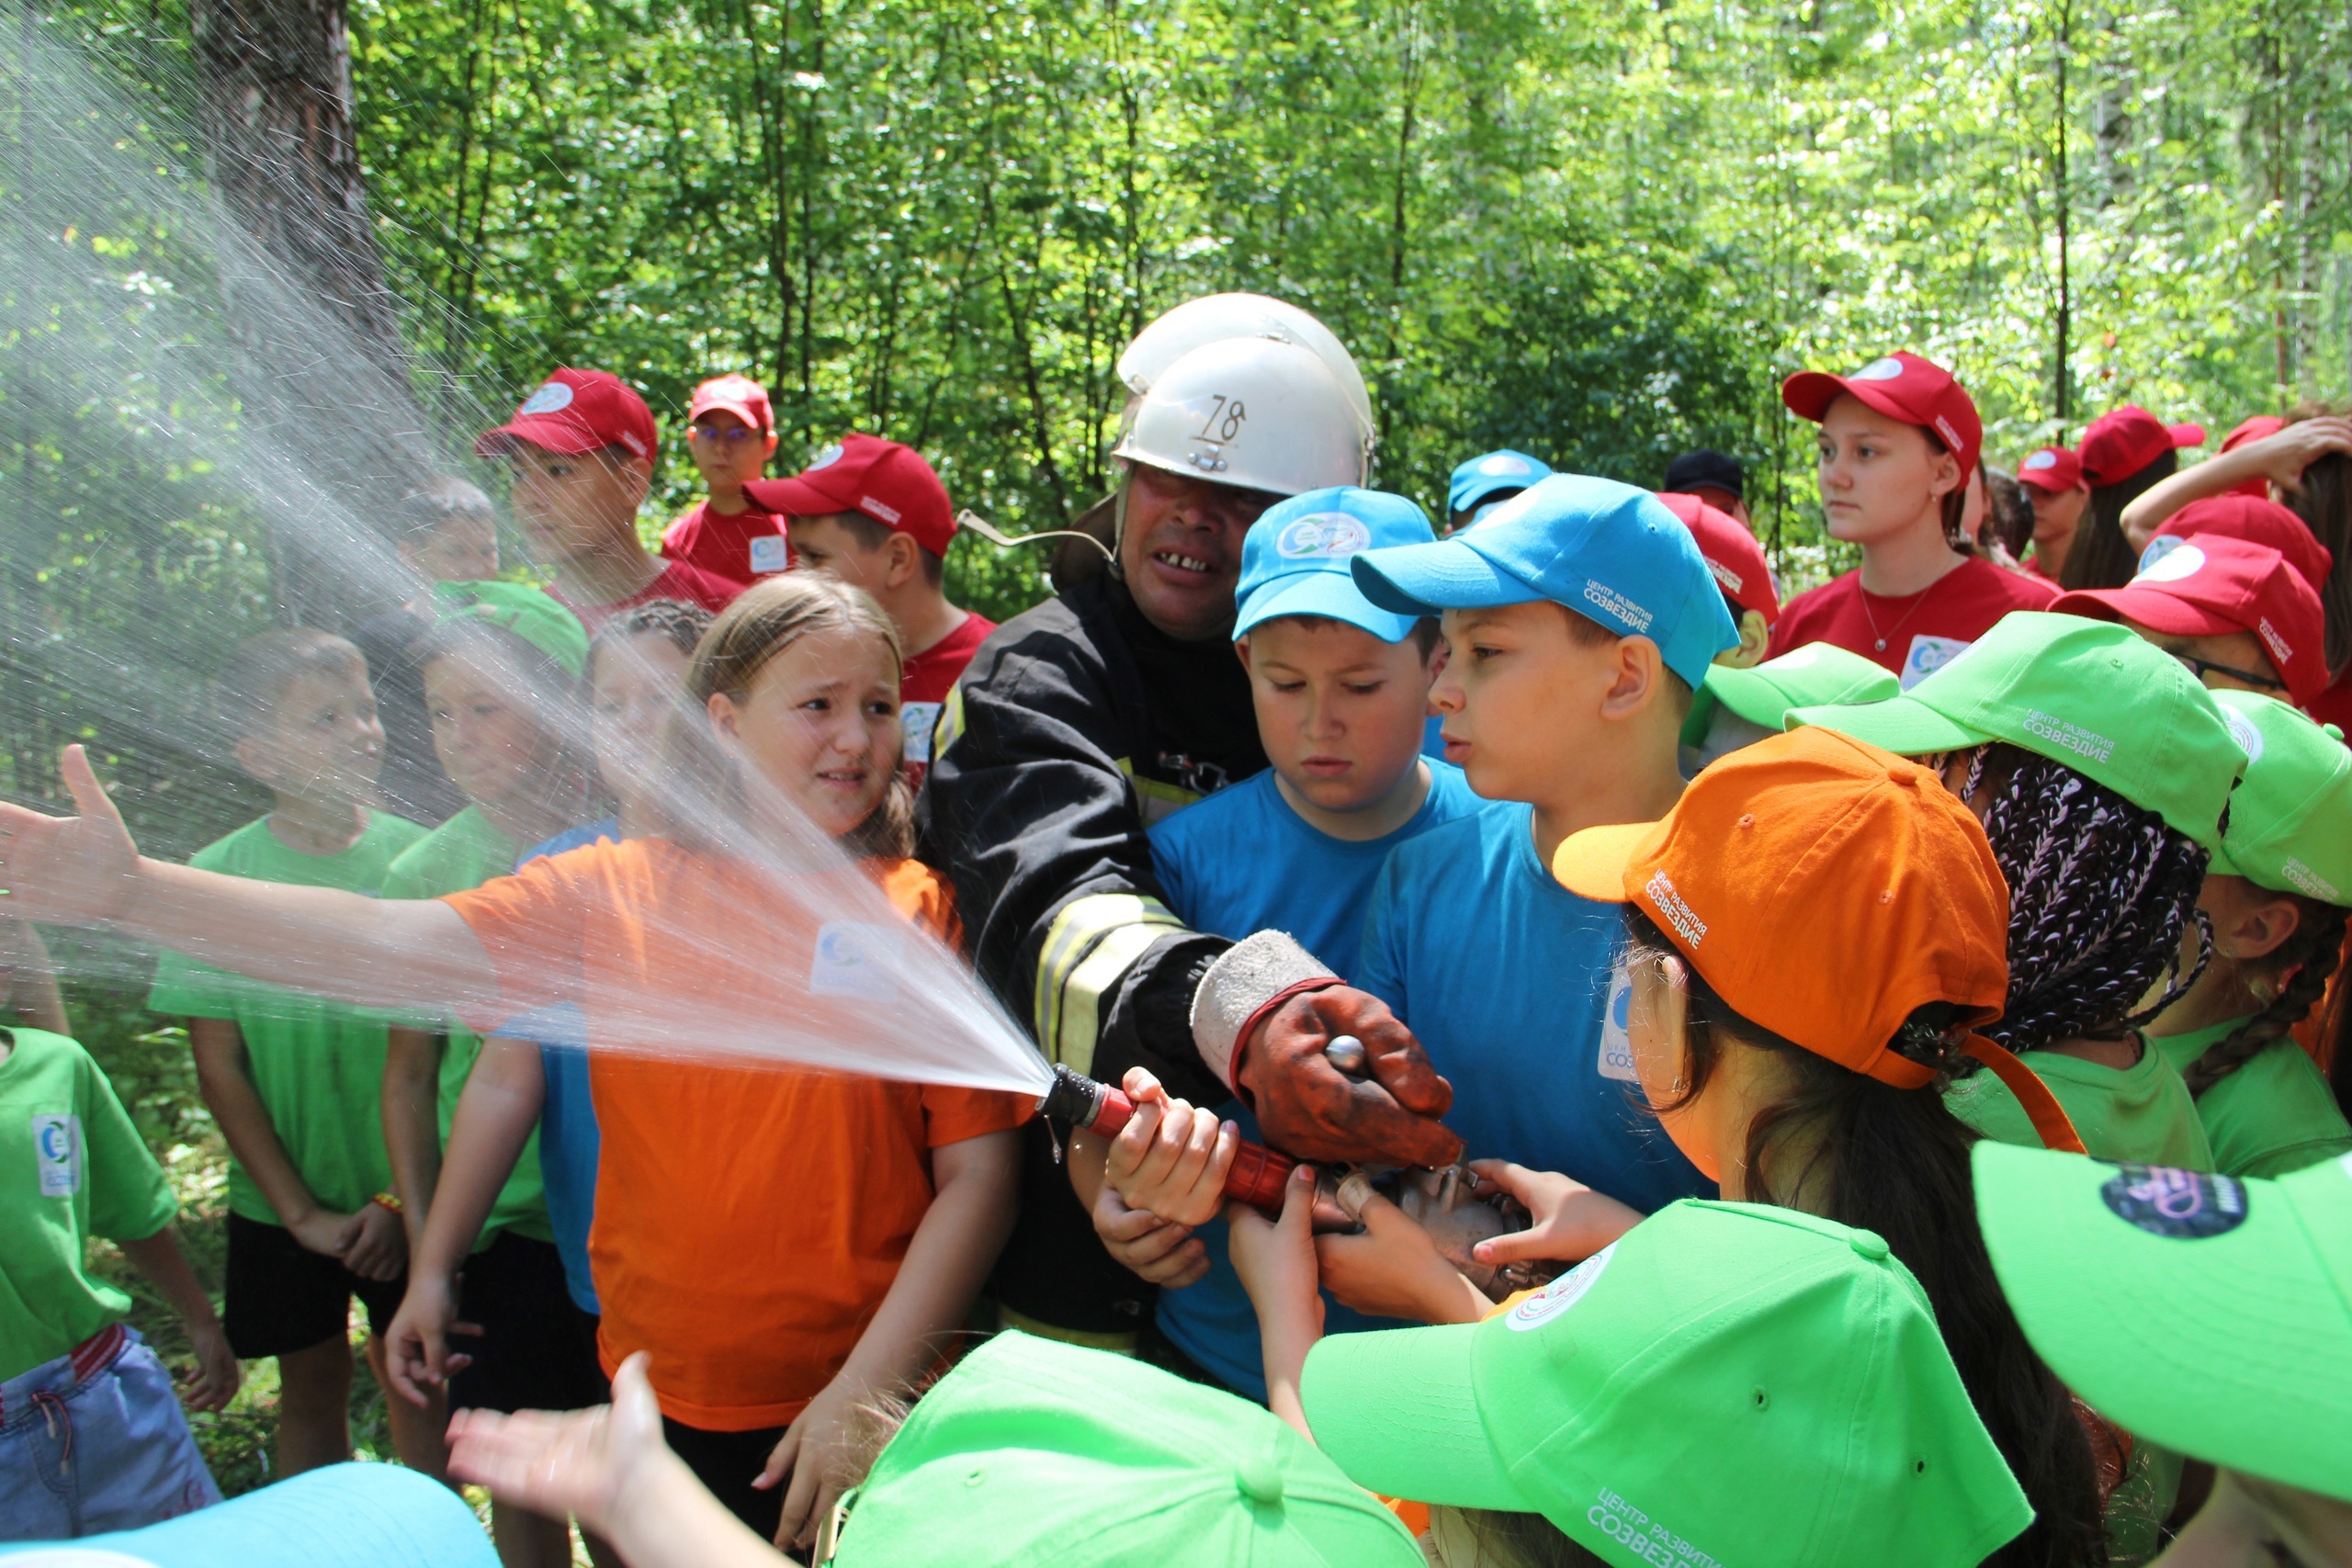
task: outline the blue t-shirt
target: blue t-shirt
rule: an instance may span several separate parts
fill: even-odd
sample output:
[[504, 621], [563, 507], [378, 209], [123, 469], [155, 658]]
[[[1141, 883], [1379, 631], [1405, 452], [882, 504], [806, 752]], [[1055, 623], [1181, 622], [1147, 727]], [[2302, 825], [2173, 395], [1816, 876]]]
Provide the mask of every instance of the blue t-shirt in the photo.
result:
[[[1371, 891], [1390, 852], [1406, 840], [1484, 808], [1459, 769], [1438, 760], [1430, 763], [1431, 785], [1422, 807], [1406, 825], [1376, 840], [1354, 842], [1335, 839], [1312, 827], [1283, 800], [1271, 768], [1181, 811], [1150, 829], [1155, 868], [1170, 908], [1193, 929], [1238, 940], [1266, 928], [1286, 931], [1344, 978], [1352, 975]], [[1228, 1258], [1226, 1224], [1220, 1218], [1198, 1229], [1210, 1258], [1210, 1271], [1193, 1286], [1159, 1293], [1156, 1321], [1169, 1339], [1228, 1386], [1262, 1402], [1266, 1397], [1258, 1320]], [[1352, 1312], [1325, 1294], [1327, 1334], [1411, 1325]], [[1254, 1117], [1238, 1099], [1218, 1109], [1250, 1140], [1261, 1136]]]
[[[596, 1314], [600, 1310], [590, 1270], [587, 1244], [593, 1215], [601, 1140], [591, 1094], [584, 1018], [577, 1004], [565, 1003], [521, 1015], [498, 1032], [503, 1037], [534, 1041], [539, 1044], [545, 1086], [539, 1148], [548, 1212], [565, 1271], [569, 1294], [582, 1311]], [[621, 837], [617, 818], [609, 818], [560, 834], [526, 852], [516, 862], [517, 871], [535, 860]]]
[[1430, 715], [1425, 723], [1422, 749], [1422, 755], [1436, 761], [1442, 761], [1444, 757], [1444, 745], [1442, 734], [1442, 716]]
[[1634, 1100], [1637, 1090], [1624, 1022], [1630, 992], [1622, 964], [1623, 925], [1620, 908], [1579, 897], [1560, 886], [1535, 855], [1530, 805], [1498, 803], [1403, 844], [1390, 856], [1373, 892], [1354, 983], [1387, 1002], [1413, 1031], [1454, 1091], [1446, 1124], [1465, 1138], [1465, 1158], [1498, 1157], [1567, 1174], [1647, 1213], [1684, 1196], [1714, 1196], [1714, 1190]]

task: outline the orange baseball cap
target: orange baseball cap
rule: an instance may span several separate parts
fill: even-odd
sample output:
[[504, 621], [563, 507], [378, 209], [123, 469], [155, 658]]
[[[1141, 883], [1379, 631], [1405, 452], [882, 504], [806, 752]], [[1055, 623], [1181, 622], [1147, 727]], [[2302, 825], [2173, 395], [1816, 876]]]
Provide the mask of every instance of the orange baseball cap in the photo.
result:
[[1894, 1036], [1914, 1010], [1935, 1001], [1955, 1004], [1969, 1029], [1999, 1016], [2007, 998], [2008, 892], [1983, 828], [1927, 767], [1849, 738], [1803, 728], [1733, 752], [1702, 773], [1662, 822], [1600, 827], [1568, 836], [1552, 858], [1555, 877], [1570, 891], [1599, 901], [1633, 904], [1646, 913], [1717, 995], [1742, 1016], [1846, 1067], [1902, 1089], [1926, 1088], [1935, 1073], [1891, 1048]]

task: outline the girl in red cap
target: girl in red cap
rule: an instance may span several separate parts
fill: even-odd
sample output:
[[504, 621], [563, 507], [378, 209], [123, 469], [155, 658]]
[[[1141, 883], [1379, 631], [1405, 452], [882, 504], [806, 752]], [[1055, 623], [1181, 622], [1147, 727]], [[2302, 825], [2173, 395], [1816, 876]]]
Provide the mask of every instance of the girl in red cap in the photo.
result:
[[1981, 423], [1969, 395], [1946, 370], [1913, 354], [1898, 353], [1873, 361], [1847, 377], [1809, 371], [1789, 378], [1781, 395], [1792, 412], [1818, 423], [1819, 484], [1830, 536], [1860, 546], [1860, 567], [1792, 601], [1773, 631], [1772, 655], [1825, 640], [1870, 659], [1898, 674], [1906, 688], [1946, 662], [2013, 609], [2041, 609], [2053, 594], [2046, 584], [1964, 552], [1958, 547], [1969, 479], [1980, 457]]
[[2118, 588], [2135, 573], [2138, 551], [2122, 532], [2121, 516], [2129, 504], [2177, 470], [2177, 449], [2203, 444], [2206, 430], [2195, 423], [2165, 424], [2137, 405], [2125, 405], [2096, 419], [2086, 431], [2078, 450], [2084, 477], [2090, 488], [2089, 504], [2061, 572], [2061, 584], [2068, 590]]

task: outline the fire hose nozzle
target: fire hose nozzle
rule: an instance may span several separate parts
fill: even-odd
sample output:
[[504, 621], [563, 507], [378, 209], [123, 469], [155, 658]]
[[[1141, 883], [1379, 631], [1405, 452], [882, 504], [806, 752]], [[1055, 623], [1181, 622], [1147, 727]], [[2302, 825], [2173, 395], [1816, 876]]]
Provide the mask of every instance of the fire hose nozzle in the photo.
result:
[[[1039, 1114], [1114, 1138], [1135, 1114], [1135, 1104], [1123, 1090], [1080, 1075], [1066, 1065], [1056, 1065], [1053, 1084], [1038, 1102]], [[1279, 1215], [1283, 1200], [1284, 1185], [1297, 1160], [1255, 1143], [1241, 1143], [1224, 1186], [1224, 1195], [1250, 1204], [1272, 1216]]]

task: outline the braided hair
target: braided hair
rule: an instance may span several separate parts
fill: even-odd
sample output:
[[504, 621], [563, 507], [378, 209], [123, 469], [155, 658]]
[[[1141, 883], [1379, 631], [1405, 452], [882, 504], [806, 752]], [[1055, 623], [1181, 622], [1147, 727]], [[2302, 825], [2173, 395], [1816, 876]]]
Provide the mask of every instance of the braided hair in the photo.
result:
[[[2007, 951], [2010, 976], [2005, 1014], [1983, 1032], [2015, 1053], [2072, 1038], [2119, 1039], [2184, 996], [2211, 960], [2211, 924], [2196, 905], [2211, 854], [2161, 818], [2059, 761], [2007, 743], [1993, 743], [1973, 752], [1962, 799], [1975, 803], [1981, 787], [1992, 791], [1982, 822], [2011, 895]], [[2182, 935], [2193, 919], [2200, 936], [2198, 961], [2183, 974], [2178, 964]], [[2172, 981], [2154, 1005], [2134, 1010], [2136, 1001], [2168, 972]]]
[[2248, 964], [2274, 985], [2279, 976], [2289, 977], [2265, 1007], [2222, 1040], [2210, 1046], [2183, 1075], [2193, 1095], [2199, 1098], [2301, 1022], [2319, 1004], [2340, 962], [2349, 910], [2296, 895], [2301, 919], [2295, 931], [2273, 953]]
[[639, 604], [609, 617], [591, 637], [589, 658], [592, 669], [599, 651], [642, 635], [658, 635], [669, 642], [690, 660], [702, 636], [715, 618], [712, 613], [697, 604], [672, 599], [655, 599]]

